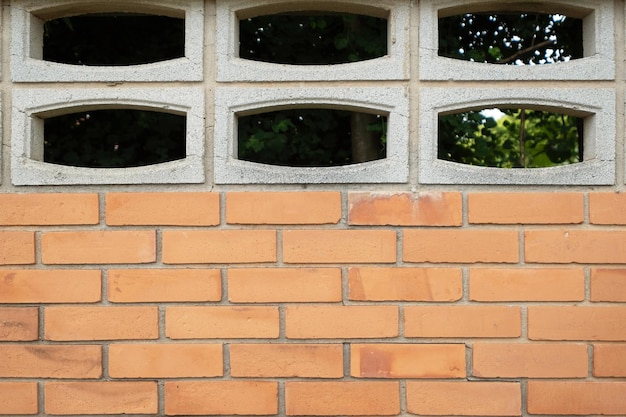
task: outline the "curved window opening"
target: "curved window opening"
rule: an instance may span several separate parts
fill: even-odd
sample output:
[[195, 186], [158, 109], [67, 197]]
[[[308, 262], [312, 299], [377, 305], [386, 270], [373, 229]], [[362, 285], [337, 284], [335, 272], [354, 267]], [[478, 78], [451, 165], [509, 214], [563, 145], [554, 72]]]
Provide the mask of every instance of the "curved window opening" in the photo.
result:
[[440, 17], [438, 22], [439, 40], [438, 52], [440, 56], [470, 61], [496, 64], [525, 65], [550, 64], [583, 57], [583, 20], [559, 14], [498, 12], [489, 12], [471, 13]]
[[157, 164], [186, 158], [186, 116], [154, 111], [130, 109], [107, 109], [105, 110], [91, 110], [51, 117], [44, 119], [44, 136], [43, 161], [54, 164], [80, 167], [103, 168], [133, 167]]
[[387, 115], [366, 113], [343, 110], [320, 108], [303, 108], [282, 110], [242, 116], [238, 117], [238, 159], [253, 162], [272, 165], [299, 167], [326, 167], [347, 165], [386, 158]]
[[464, 164], [503, 168], [538, 168], [571, 164], [583, 161], [583, 118], [540, 110], [524, 108], [516, 109], [488, 109], [465, 111], [452, 114], [439, 115], [438, 130], [438, 158]]
[[66, 64], [95, 66], [121, 66], [145, 64], [174, 59], [183, 57], [185, 53], [185, 22], [184, 18], [132, 13], [97, 13], [58, 18], [46, 21], [44, 25], [43, 46], [43, 60]]
[[358, 14], [323, 12], [299, 12], [258, 16], [240, 20], [239, 25], [239, 58], [273, 63], [303, 65], [340, 64], [368, 60], [384, 56], [388, 54], [387, 36], [387, 19]]

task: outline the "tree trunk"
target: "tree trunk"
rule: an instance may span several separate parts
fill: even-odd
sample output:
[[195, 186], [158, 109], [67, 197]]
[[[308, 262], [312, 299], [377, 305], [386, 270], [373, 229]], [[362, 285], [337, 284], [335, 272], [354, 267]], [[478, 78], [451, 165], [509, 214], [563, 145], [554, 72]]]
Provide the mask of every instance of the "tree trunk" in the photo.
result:
[[353, 112], [351, 116], [351, 128], [352, 150], [352, 159], [354, 163], [365, 162], [377, 159], [380, 144], [378, 138], [377, 132], [372, 131], [368, 131], [368, 124], [376, 122], [376, 115], [367, 114], [363, 113]]

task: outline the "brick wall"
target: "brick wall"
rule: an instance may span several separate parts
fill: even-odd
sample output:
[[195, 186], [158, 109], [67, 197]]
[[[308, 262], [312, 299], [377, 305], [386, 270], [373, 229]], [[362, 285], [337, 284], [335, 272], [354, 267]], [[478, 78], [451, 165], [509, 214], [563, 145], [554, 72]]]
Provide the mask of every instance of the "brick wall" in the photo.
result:
[[215, 192], [4, 193], [0, 199], [0, 414], [284, 415], [485, 415], [626, 414], [626, 268], [625, 195], [611, 192], [563, 192], [433, 191], [427, 192], [301, 191]]

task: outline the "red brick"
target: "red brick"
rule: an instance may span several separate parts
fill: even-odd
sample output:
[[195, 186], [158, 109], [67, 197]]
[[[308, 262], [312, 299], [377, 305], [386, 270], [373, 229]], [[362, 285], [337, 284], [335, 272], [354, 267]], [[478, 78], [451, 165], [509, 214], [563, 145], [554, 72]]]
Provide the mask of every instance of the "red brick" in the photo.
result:
[[375, 344], [351, 344], [351, 373], [352, 377], [369, 378], [464, 378], [466, 375], [465, 344], [385, 344], [377, 343]]
[[536, 344], [532, 343], [473, 343], [473, 376], [487, 378], [585, 378], [588, 374], [588, 361], [587, 346], [583, 344], [543, 343]]
[[130, 270], [109, 270], [108, 279], [108, 297], [110, 301], [119, 303], [140, 302], [194, 302], [217, 301], [221, 300], [221, 272], [216, 269], [134, 269]]
[[626, 377], [626, 361], [623, 359], [626, 358], [626, 344], [593, 344], [593, 375], [597, 377]]
[[211, 377], [223, 375], [223, 349], [221, 344], [111, 344], [109, 348], [109, 375], [114, 378], [174, 378], [197, 377]]
[[256, 303], [279, 302], [336, 302], [342, 300], [342, 293], [341, 270], [337, 268], [252, 268], [248, 269], [228, 269], [228, 297], [230, 302], [251, 302]]
[[600, 193], [589, 193], [589, 211], [590, 223], [594, 224], [617, 225], [626, 225], [626, 210], [623, 209], [626, 207], [626, 194], [622, 193], [615, 193], [604, 192]]
[[24, 269], [22, 270], [0, 270], [0, 303], [86, 303], [97, 302], [101, 300], [101, 271], [97, 270], [42, 270]]
[[443, 337], [447, 338], [484, 337], [519, 337], [521, 333], [521, 312], [519, 307], [499, 306], [456, 306], [443, 308], [439, 306], [406, 306], [404, 311], [405, 337]]
[[528, 381], [528, 404], [527, 409], [530, 414], [542, 414], [555, 415], [559, 414], [572, 415], [593, 415], [598, 414], [621, 415], [626, 414], [626, 382], [558, 381]]
[[240, 307], [218, 306], [177, 306], [166, 308], [166, 335], [173, 339], [222, 338], [226, 339], [233, 338], [277, 338], [279, 334], [279, 315], [277, 307]]
[[354, 267], [349, 269], [348, 285], [349, 289], [349, 299], [359, 301], [430, 301], [447, 302], [460, 300], [463, 293], [463, 287], [461, 269], [455, 268], [370, 268]]
[[275, 262], [277, 258], [276, 250], [276, 232], [271, 230], [205, 230], [179, 231], [164, 231], [162, 236], [163, 242], [163, 262], [169, 264], [196, 263], [242, 263]]
[[371, 193], [367, 192], [354, 192], [349, 194], [349, 224], [358, 225], [385, 225], [408, 226], [460, 226], [462, 222], [462, 193], [451, 192], [390, 193], [384, 192]]
[[413, 381], [407, 383], [407, 411], [414, 414], [423, 415], [453, 415], [482, 416], [521, 416], [521, 389], [519, 383], [499, 382], [449, 382]]
[[102, 351], [100, 346], [60, 345], [23, 345], [0, 345], [0, 355], [3, 359], [0, 363], [0, 377], [21, 378], [97, 378], [102, 377]]
[[626, 307], [608, 307], [532, 306], [528, 309], [528, 335], [531, 340], [595, 340], [618, 341], [626, 340]]
[[99, 206], [97, 194], [51, 193], [37, 193], [33, 194], [0, 194], [0, 225], [14, 226], [23, 225], [93, 225], [99, 223]]
[[525, 232], [525, 261], [540, 263], [626, 263], [626, 231], [608, 230], [534, 230]]
[[626, 269], [597, 269], [591, 269], [590, 284], [590, 300], [599, 302], [603, 301], [608, 302], [626, 302]]
[[467, 263], [487, 262], [502, 263], [516, 263], [519, 259], [518, 233], [514, 231], [492, 230], [463, 230], [437, 229], [433, 230], [423, 229], [406, 229], [403, 233], [403, 260], [407, 262], [433, 262], [438, 263], [442, 262]]
[[108, 381], [104, 382], [52, 382], [46, 383], [44, 388], [45, 402], [45, 412], [49, 414], [154, 414], [158, 412], [158, 395], [156, 382], [117, 382]]
[[469, 289], [470, 299], [476, 301], [582, 301], [585, 297], [585, 278], [583, 269], [535, 269], [478, 268], [470, 270], [470, 284]]
[[33, 382], [0, 382], [0, 415], [27, 415], [38, 414], [38, 390], [37, 383]]
[[106, 221], [108, 225], [116, 226], [133, 225], [163, 225], [194, 226], [212, 226], [220, 224], [220, 199], [218, 193], [194, 192], [182, 192], [152, 193], [143, 192], [139, 193], [106, 193]]
[[368, 263], [392, 263], [396, 261], [396, 232], [389, 230], [291, 230], [283, 232], [283, 257], [285, 263], [345, 263], [349, 262]]
[[171, 415], [273, 415], [278, 413], [278, 386], [277, 382], [255, 381], [179, 381], [165, 383], [165, 414]]
[[48, 307], [44, 310], [45, 330], [45, 339], [50, 340], [66, 341], [83, 340], [111, 340], [134, 339], [158, 339], [158, 312], [157, 307], [122, 307], [98, 306], [84, 307]]
[[35, 236], [34, 232], [20, 231], [0, 231], [0, 248], [3, 248], [0, 252], [0, 265], [12, 265], [35, 264]]
[[331, 416], [342, 415], [346, 416], [385, 415], [398, 415], [400, 411], [400, 402], [399, 383], [394, 381], [384, 382], [286, 382], [285, 387], [286, 415], [327, 415]]
[[23, 308], [9, 307], [0, 307], [0, 341], [32, 341], [38, 339], [38, 327], [39, 323], [38, 316], [38, 308], [34, 307]]
[[326, 339], [372, 338], [396, 337], [398, 333], [398, 308], [394, 306], [343, 306], [321, 305], [286, 306], [286, 337], [296, 339], [307, 339], [311, 338]]
[[341, 194], [337, 192], [228, 192], [226, 196], [226, 221], [230, 224], [336, 224], [341, 218]]
[[343, 346], [339, 344], [230, 344], [230, 371], [232, 377], [260, 377], [264, 378], [279, 377], [338, 378], [343, 377]]
[[489, 192], [485, 193], [468, 193], [468, 220], [470, 224], [578, 224], [584, 221], [584, 197], [582, 193], [541, 192], [533, 193], [500, 193]]
[[67, 231], [65, 232], [45, 232], [42, 237], [42, 261], [47, 264], [109, 264], [132, 263], [148, 263], [156, 261], [156, 240], [155, 231]]

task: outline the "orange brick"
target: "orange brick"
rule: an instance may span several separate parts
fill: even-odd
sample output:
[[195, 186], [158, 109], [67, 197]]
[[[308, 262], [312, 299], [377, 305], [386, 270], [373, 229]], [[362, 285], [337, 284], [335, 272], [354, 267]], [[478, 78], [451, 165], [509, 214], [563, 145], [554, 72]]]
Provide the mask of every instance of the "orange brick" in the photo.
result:
[[462, 297], [463, 287], [461, 270], [457, 268], [366, 268], [354, 267], [349, 269], [349, 299], [360, 301], [437, 301], [442, 302], [457, 301]]
[[407, 262], [437, 262], [474, 263], [478, 262], [515, 263], [519, 260], [518, 232], [514, 231], [492, 230], [432, 230], [408, 229], [403, 231], [403, 260]]
[[283, 257], [285, 263], [344, 263], [348, 262], [369, 263], [392, 263], [396, 261], [396, 232], [389, 230], [291, 230], [283, 232]]
[[102, 351], [100, 346], [61, 345], [0, 345], [0, 355], [3, 359], [0, 363], [0, 377], [21, 378], [97, 378], [102, 377]]
[[618, 341], [626, 340], [626, 307], [608, 307], [530, 306], [528, 310], [528, 330], [529, 338], [535, 340], [595, 340]]
[[503, 268], [497, 269], [478, 268], [470, 270], [470, 284], [469, 289], [470, 299], [476, 301], [582, 301], [585, 297], [585, 278], [583, 269], [507, 269]]
[[213, 415], [273, 415], [278, 413], [278, 386], [277, 382], [255, 381], [178, 381], [165, 383], [165, 414], [170, 415], [198, 415], [202, 414]]
[[158, 395], [156, 382], [117, 382], [108, 381], [104, 382], [52, 382], [46, 383], [44, 388], [45, 400], [45, 412], [49, 414], [154, 414], [158, 412]]
[[193, 302], [216, 301], [221, 300], [221, 272], [216, 269], [134, 269], [130, 270], [110, 270], [108, 276], [108, 297], [110, 301], [119, 303], [136, 302]]
[[473, 376], [488, 378], [517, 378], [521, 377], [536, 378], [585, 378], [588, 374], [588, 361], [587, 346], [583, 344], [511, 343], [473, 343]]
[[341, 194], [337, 192], [228, 192], [226, 196], [226, 221], [230, 224], [336, 224], [341, 218]]
[[468, 193], [468, 219], [470, 224], [578, 224], [584, 221], [584, 197], [582, 193], [541, 192], [537, 193], [500, 193], [489, 192], [485, 193]]
[[109, 375], [114, 378], [143, 378], [210, 377], [223, 376], [223, 349], [221, 344], [111, 344], [109, 348]]
[[42, 261], [47, 264], [108, 264], [131, 263], [148, 263], [156, 261], [156, 240], [154, 231], [90, 231], [68, 232], [47, 232], [42, 235]]
[[543, 414], [554, 415], [558, 414], [575, 415], [593, 415], [597, 414], [620, 415], [626, 414], [626, 382], [556, 381], [528, 381], [528, 404], [527, 409], [530, 414]]
[[48, 307], [44, 310], [45, 330], [45, 339], [50, 340], [62, 340], [66, 341], [81, 340], [108, 340], [131, 339], [158, 339], [158, 307], [106, 307], [100, 306], [84, 307]]
[[99, 206], [97, 194], [51, 193], [38, 193], [34, 194], [0, 194], [0, 225], [14, 226], [19, 225], [91, 225], [99, 223]]
[[626, 302], [626, 269], [591, 269], [590, 286], [590, 300], [593, 301], [618, 302]]
[[34, 307], [23, 308], [7, 307], [0, 307], [0, 341], [32, 341], [38, 339], [38, 327], [39, 323], [38, 316], [38, 308]]
[[163, 231], [163, 262], [169, 264], [194, 263], [240, 263], [275, 262], [277, 258], [276, 249], [276, 232], [269, 230], [204, 230], [200, 231]]
[[384, 192], [373, 193], [359, 192], [349, 193], [349, 224], [358, 225], [385, 225], [408, 226], [460, 226], [462, 222], [462, 198], [461, 193], [453, 192], [388, 193]]
[[253, 268], [249, 269], [228, 269], [228, 297], [231, 302], [335, 302], [342, 300], [342, 293], [341, 270], [330, 268]]
[[590, 223], [595, 224], [622, 225], [626, 224], [626, 212], [624, 209], [626, 206], [626, 194], [620, 193], [613, 193], [604, 192], [600, 193], [589, 193], [589, 211]]
[[472, 337], [519, 337], [521, 333], [521, 312], [519, 307], [499, 306], [456, 306], [443, 308], [439, 306], [406, 306], [404, 313], [406, 337], [442, 337], [449, 338]]
[[626, 377], [626, 361], [623, 359], [626, 358], [626, 344], [594, 344], [593, 349], [593, 375], [597, 377]]
[[465, 344], [383, 344], [377, 343], [375, 344], [351, 344], [351, 375], [355, 377], [368, 378], [462, 378], [466, 377]]
[[321, 378], [343, 378], [343, 350], [341, 344], [230, 344], [230, 358], [231, 376], [236, 377], [298, 377]]
[[387, 382], [286, 382], [285, 387], [286, 415], [347, 415], [361, 416], [370, 415], [396, 415], [400, 413], [400, 402], [399, 383], [394, 381]]
[[0, 270], [0, 303], [84, 303], [97, 302], [101, 300], [101, 272], [97, 270], [41, 270], [25, 269], [23, 270]]
[[455, 382], [413, 381], [407, 383], [407, 411], [414, 414], [423, 415], [511, 416], [521, 416], [521, 388], [519, 383], [499, 382]]
[[19, 231], [0, 231], [0, 265], [10, 265], [33, 264], [35, 263], [35, 235], [33, 232]]
[[166, 308], [166, 335], [173, 339], [218, 338], [277, 338], [279, 334], [279, 315], [277, 307], [239, 307], [217, 306], [178, 306]]
[[108, 225], [116, 226], [133, 225], [152, 225], [211, 226], [220, 224], [220, 199], [218, 193], [177, 192], [157, 193], [106, 193], [106, 221]]
[[626, 263], [626, 231], [608, 230], [534, 230], [525, 232], [525, 262], [550, 263]]
[[37, 383], [33, 382], [0, 382], [0, 415], [17, 415], [38, 414], [38, 392]]
[[322, 339], [371, 338], [394, 337], [398, 335], [398, 309], [394, 306], [344, 306], [322, 305], [296, 305], [286, 307], [286, 336], [290, 338], [299, 339], [318, 338]]

